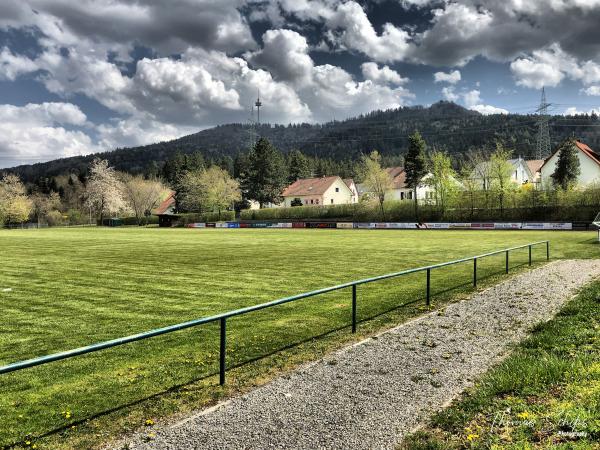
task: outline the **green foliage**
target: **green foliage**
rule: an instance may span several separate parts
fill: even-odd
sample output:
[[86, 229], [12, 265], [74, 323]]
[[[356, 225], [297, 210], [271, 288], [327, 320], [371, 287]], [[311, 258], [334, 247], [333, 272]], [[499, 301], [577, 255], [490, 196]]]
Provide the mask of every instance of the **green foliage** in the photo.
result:
[[361, 178], [369, 193], [374, 195], [379, 205], [381, 216], [381, 220], [385, 220], [385, 211], [384, 207], [385, 195], [392, 187], [392, 181], [390, 176], [386, 170], [381, 167], [381, 157], [377, 151], [372, 151], [368, 156], [364, 155], [361, 160], [362, 170], [362, 174]]
[[427, 165], [426, 144], [421, 135], [417, 130], [409, 138], [408, 151], [405, 158], [406, 183], [408, 187], [415, 189], [420, 184], [422, 179], [427, 173]]
[[242, 181], [242, 188], [248, 199], [257, 201], [261, 206], [267, 203], [279, 203], [282, 190], [287, 184], [287, 180], [285, 162], [281, 153], [265, 138], [260, 138], [249, 154], [248, 161], [248, 167], [246, 176]]
[[299, 179], [308, 178], [311, 176], [310, 160], [301, 152], [297, 150], [294, 150], [289, 153], [288, 158], [288, 164], [289, 170], [288, 179], [288, 183], [292, 183]]
[[568, 190], [573, 187], [581, 171], [577, 148], [573, 139], [569, 139], [560, 146], [555, 172], [551, 175], [554, 185], [563, 189], [564, 190]]
[[419, 220], [418, 207], [417, 188], [420, 184], [423, 178], [427, 173], [427, 164], [426, 145], [421, 135], [417, 130], [409, 138], [408, 151], [405, 158], [406, 185], [413, 189], [414, 208], [416, 220]]
[[443, 211], [452, 198], [457, 192], [459, 188], [457, 185], [456, 174], [452, 166], [451, 158], [446, 153], [439, 151], [431, 152], [429, 165], [431, 176], [426, 180], [426, 184], [430, 185], [434, 190], [435, 205]]
[[508, 160], [510, 159], [512, 152], [504, 147], [500, 142], [497, 142], [495, 150], [490, 157], [489, 166], [490, 186], [490, 190], [497, 197], [502, 215], [505, 205], [505, 200], [509, 192], [514, 191], [515, 185], [511, 180], [511, 176], [513, 167]]

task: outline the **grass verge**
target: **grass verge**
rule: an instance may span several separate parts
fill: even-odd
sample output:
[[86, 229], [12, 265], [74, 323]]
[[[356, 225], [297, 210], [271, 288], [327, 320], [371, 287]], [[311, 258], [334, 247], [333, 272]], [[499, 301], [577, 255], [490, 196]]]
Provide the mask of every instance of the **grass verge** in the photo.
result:
[[600, 448], [600, 280], [585, 288], [550, 321], [534, 327], [532, 335], [518, 346], [510, 356], [490, 371], [458, 400], [449, 407], [434, 416], [426, 427], [407, 437], [400, 448], [404, 450], [465, 449], [529, 449], [538, 448], [581, 449]]

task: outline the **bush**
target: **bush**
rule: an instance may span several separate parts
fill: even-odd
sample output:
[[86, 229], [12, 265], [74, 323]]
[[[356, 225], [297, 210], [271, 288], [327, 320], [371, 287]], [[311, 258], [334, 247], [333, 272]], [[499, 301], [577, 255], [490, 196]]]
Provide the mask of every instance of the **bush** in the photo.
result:
[[64, 225], [66, 224], [66, 220], [61, 212], [56, 210], [55, 210], [48, 212], [45, 217], [48, 224], [48, 226], [59, 226]]

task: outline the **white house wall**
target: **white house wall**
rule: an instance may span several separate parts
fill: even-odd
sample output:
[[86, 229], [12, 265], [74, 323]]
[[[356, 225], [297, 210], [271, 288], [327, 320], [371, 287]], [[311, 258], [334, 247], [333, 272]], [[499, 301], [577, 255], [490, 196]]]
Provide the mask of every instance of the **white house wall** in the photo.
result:
[[[582, 151], [578, 150], [577, 154], [580, 164], [580, 174], [578, 178], [578, 184], [585, 185], [600, 181], [600, 166]], [[545, 185], [552, 184], [552, 180], [551, 175], [555, 172], [558, 159], [558, 151], [542, 166], [541, 171], [541, 176], [542, 184]]]
[[325, 205], [338, 204], [349, 204], [353, 203], [353, 193], [343, 180], [338, 178], [325, 192], [323, 195], [323, 202]]

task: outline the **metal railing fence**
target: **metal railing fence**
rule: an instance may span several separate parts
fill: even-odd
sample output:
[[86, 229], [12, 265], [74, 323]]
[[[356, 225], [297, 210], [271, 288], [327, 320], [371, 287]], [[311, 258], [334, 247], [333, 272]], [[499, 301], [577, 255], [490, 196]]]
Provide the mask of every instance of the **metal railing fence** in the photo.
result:
[[431, 271], [435, 269], [466, 262], [473, 261], [473, 286], [477, 287], [477, 261], [482, 258], [505, 253], [505, 272], [509, 273], [509, 252], [528, 247], [528, 264], [532, 266], [532, 246], [546, 244], [546, 259], [550, 260], [549, 240], [531, 243], [455, 260], [432, 265], [409, 269], [398, 272], [348, 282], [279, 299], [211, 316], [189, 321], [128, 336], [98, 343], [83, 347], [17, 362], [0, 367], [0, 374], [12, 372], [106, 349], [201, 325], [218, 321], [220, 322], [219, 382], [222, 386], [225, 382], [226, 331], [227, 319], [237, 316], [287, 303], [350, 287], [352, 291], [352, 302], [351, 325], [352, 333], [356, 333], [357, 291], [357, 286], [378, 281], [420, 272], [426, 272], [426, 304], [430, 306], [431, 296]]

